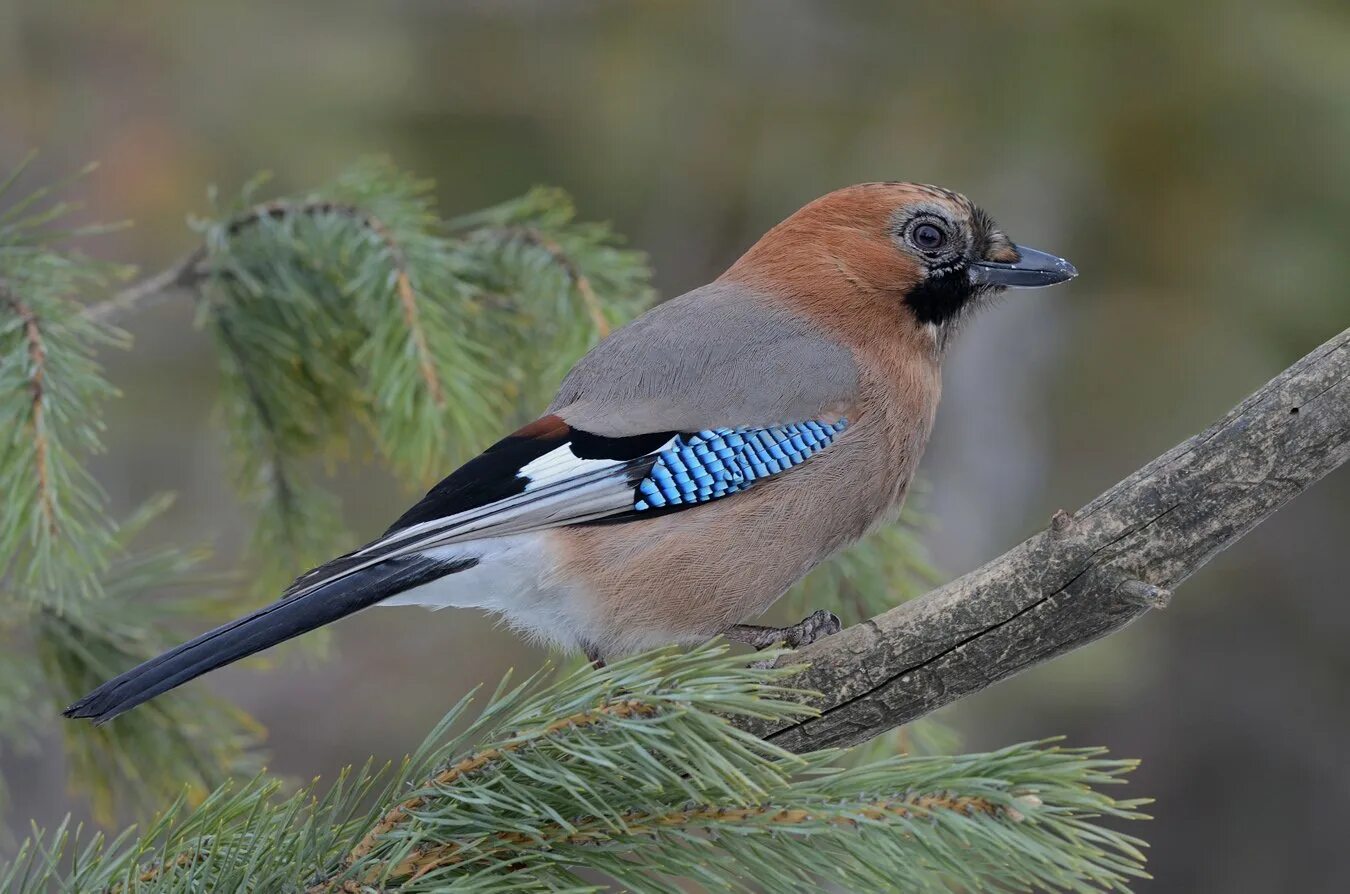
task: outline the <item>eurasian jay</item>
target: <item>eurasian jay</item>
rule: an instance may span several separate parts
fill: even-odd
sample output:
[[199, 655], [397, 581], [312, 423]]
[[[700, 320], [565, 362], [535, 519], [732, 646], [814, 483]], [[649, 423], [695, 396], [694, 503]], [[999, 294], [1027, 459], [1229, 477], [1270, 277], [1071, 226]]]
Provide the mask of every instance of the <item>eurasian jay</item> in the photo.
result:
[[939, 399], [942, 357], [959, 322], [1002, 289], [1056, 284], [1077, 275], [1068, 261], [1014, 244], [967, 198], [944, 189], [908, 183], [869, 183], [841, 189], [812, 202], [772, 229], [715, 281], [666, 302], [605, 338], [570, 371], [545, 415], [500, 441], [441, 481], [376, 540], [300, 576], [277, 602], [198, 637], [103, 684], [64, 713], [103, 722], [192, 678], [373, 605], [470, 606], [488, 610], [531, 639], [582, 651], [596, 661], [666, 643], [694, 644], [719, 634], [760, 648], [778, 640], [796, 646], [839, 629], [837, 618], [823, 610], [788, 629], [747, 626], [805, 573], [897, 512], [929, 436]]

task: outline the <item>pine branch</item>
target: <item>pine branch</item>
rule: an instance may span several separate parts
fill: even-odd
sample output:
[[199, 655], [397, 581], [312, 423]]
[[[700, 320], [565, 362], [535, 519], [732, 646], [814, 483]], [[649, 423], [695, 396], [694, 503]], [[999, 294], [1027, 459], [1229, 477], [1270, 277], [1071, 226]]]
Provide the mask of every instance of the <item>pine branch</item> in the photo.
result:
[[1219, 422], [1130, 475], [1075, 514], [1057, 513], [1048, 529], [973, 572], [917, 600], [881, 614], [793, 655], [810, 667], [793, 685], [825, 694], [809, 702], [821, 712], [811, 719], [750, 725], [773, 742], [794, 751], [858, 743], [1119, 629], [1168, 601], [1172, 589], [1309, 486], [1350, 459], [1350, 329], [1324, 343], [1245, 400]]
[[[105, 513], [103, 494], [83, 466], [88, 454], [101, 450], [102, 407], [115, 393], [93, 357], [99, 346], [122, 341], [118, 332], [83, 319], [73, 298], [84, 290], [102, 287], [118, 270], [58, 246], [66, 232], [51, 226], [73, 207], [65, 202], [39, 207], [52, 191], [49, 187], [20, 197], [0, 213], [0, 430], [11, 434], [0, 445], [0, 573], [0, 589], [10, 589], [30, 605], [40, 603], [61, 610], [76, 597], [97, 596], [99, 571], [113, 532]], [[0, 185], [0, 200], [8, 199], [19, 176], [17, 172]]]
[[8, 563], [15, 586], [25, 588], [31, 601], [64, 604], [72, 591], [87, 595], [97, 591], [96, 575], [112, 529], [103, 513], [102, 494], [82, 467], [82, 451], [98, 450], [101, 422], [97, 402], [112, 392], [91, 360], [93, 345], [110, 337], [69, 317], [72, 311], [63, 298], [34, 289], [33, 299], [26, 299], [9, 283], [0, 279], [0, 386], [8, 391], [0, 400], [0, 424], [17, 435], [0, 448], [0, 488], [7, 496], [0, 520], [0, 578]]
[[580, 271], [575, 261], [558, 243], [536, 228], [523, 226], [504, 228], [493, 233], [505, 240], [520, 240], [543, 249], [564, 272], [572, 286], [581, 296], [598, 336], [604, 339], [610, 332], [610, 325], [604, 314], [603, 307], [587, 276]]
[[[529, 737], [517, 737], [504, 745], [481, 750], [436, 773], [422, 787], [442, 787], [454, 784], [469, 774], [482, 771], [501, 761], [510, 754], [532, 744], [541, 738], [615, 719], [654, 716], [657, 708], [634, 699], [622, 699], [570, 715], [549, 723], [538, 733]], [[413, 813], [427, 804], [425, 797], [417, 796], [402, 802], [387, 812], [361, 839], [346, 858], [345, 865], [350, 866], [370, 853], [382, 837], [413, 818]]]
[[[32, 647], [26, 661], [40, 671], [42, 699], [29, 703], [29, 714], [53, 719], [64, 706], [110, 676], [161, 652], [176, 642], [183, 622], [224, 621], [235, 614], [237, 600], [226, 579], [201, 572], [206, 550], [137, 549], [137, 537], [171, 505], [169, 497], [159, 497], [120, 522], [102, 579], [101, 598], [82, 604], [78, 611], [55, 612], [47, 608], [26, 616], [22, 628]], [[64, 723], [59, 727], [70, 771], [100, 824], [109, 825], [135, 811], [149, 814], [185, 791], [200, 799], [234, 773], [252, 774], [258, 769], [261, 729], [246, 713], [224, 700], [200, 692], [185, 696], [169, 695], [117, 727]]]
[[404, 321], [410, 333], [420, 372], [428, 390], [436, 404], [443, 406], [445, 400], [433, 359], [430, 355], [426, 335], [419, 320], [418, 297], [412, 285], [412, 273], [404, 248], [386, 223], [372, 213], [350, 204], [318, 199], [303, 201], [278, 200], [260, 204], [228, 223], [226, 230], [231, 235], [237, 235], [244, 229], [264, 219], [282, 219], [293, 216], [336, 215], [348, 218], [370, 231], [383, 245], [394, 274], [394, 285], [402, 311]]
[[[118, 291], [108, 298], [86, 307], [84, 313], [89, 320], [106, 324], [119, 324], [135, 314], [154, 306], [171, 297], [175, 292], [199, 286], [210, 274], [204, 265], [208, 258], [207, 247], [200, 246], [187, 256], [158, 273], [148, 276]], [[234, 235], [266, 219], [276, 219], [290, 215], [343, 214], [369, 228], [386, 243], [390, 255], [402, 279], [406, 279], [407, 264], [398, 246], [390, 239], [387, 228], [381, 221], [353, 206], [322, 200], [298, 201], [276, 200], [257, 204], [228, 222], [227, 231]]]
[[193, 809], [177, 805], [142, 834], [80, 847], [64, 828], [30, 842], [10, 867], [0, 866], [0, 888], [20, 894], [57, 889], [128, 892], [293, 890], [301, 880], [309, 892], [600, 891], [596, 876], [627, 891], [678, 892], [684, 878], [714, 890], [815, 891], [828, 882], [853, 890], [949, 891], [955, 885], [994, 891], [1120, 889], [1142, 875], [1140, 841], [1100, 825], [1097, 818], [1136, 819], [1141, 801], [1115, 801], [1098, 791], [1132, 769], [1132, 762], [1105, 760], [1100, 752], [1039, 743], [955, 758], [894, 758], [851, 769], [834, 766], [838, 751], [795, 756], [746, 735], [732, 721], [752, 717], [784, 720], [804, 710], [779, 683], [792, 669], [754, 670], [720, 644], [681, 654], [666, 649], [604, 668], [537, 677], [515, 687], [503, 684], [462, 734], [446, 733], [467, 720], [468, 699], [456, 706], [398, 774], [346, 773], [324, 794], [312, 787], [280, 799], [274, 782], [261, 777], [238, 791], [218, 790]]
[[7, 304], [20, 322], [29, 361], [28, 382], [31, 393], [31, 421], [32, 451], [34, 458], [36, 500], [43, 524], [52, 537], [58, 536], [58, 531], [48, 466], [49, 446], [45, 420], [44, 381], [46, 373], [46, 352], [44, 340], [37, 316], [13, 291], [6, 283], [0, 280], [0, 302]]
[[[768, 804], [739, 807], [706, 806], [690, 807], [655, 814], [631, 811], [619, 818], [627, 836], [658, 836], [675, 831], [683, 834], [698, 833], [724, 826], [765, 828], [778, 832], [790, 827], [821, 823], [857, 828], [863, 819], [882, 823], [893, 818], [928, 818], [938, 812], [950, 812], [964, 816], [1012, 817], [1016, 822], [1022, 814], [979, 797], [945, 794], [916, 794], [859, 801], [846, 811]], [[489, 858], [511, 856], [528, 847], [552, 848], [604, 844], [615, 837], [609, 823], [591, 816], [567, 823], [543, 823], [532, 837], [518, 832], [502, 832], [492, 837], [475, 856]], [[464, 846], [454, 843], [418, 850], [387, 871], [391, 878], [416, 881], [442, 868], [454, 867], [471, 858]], [[363, 886], [349, 881], [340, 889], [348, 894], [360, 894]], [[328, 888], [321, 886], [309, 890], [316, 894]]]
[[[333, 499], [306, 470], [309, 459], [345, 456], [355, 420], [402, 478], [425, 485], [472, 455], [534, 403], [559, 374], [557, 369], [647, 303], [650, 294], [641, 255], [617, 250], [608, 228], [575, 223], [569, 200], [557, 191], [537, 190], [522, 199], [446, 223], [433, 214], [426, 184], [377, 161], [361, 165], [313, 195], [256, 202], [247, 189], [241, 206], [199, 225], [204, 244], [184, 260], [86, 310], [88, 320], [120, 320], [178, 290], [193, 292], [220, 349], [225, 375], [224, 397], [242, 488], [262, 509], [254, 553], [274, 558], [258, 589], [269, 591], [348, 542], [336, 525]], [[262, 548], [280, 542], [286, 550]]]
[[[175, 551], [130, 552], [130, 540], [165, 503], [162, 499], [118, 524], [106, 515], [104, 495], [85, 467], [89, 455], [102, 449], [102, 410], [115, 393], [94, 358], [99, 347], [124, 341], [116, 330], [85, 316], [77, 298], [89, 290], [103, 290], [119, 269], [84, 257], [66, 245], [68, 236], [99, 232], [98, 226], [71, 231], [56, 227], [72, 205], [51, 200], [52, 188], [38, 188], [0, 210], [0, 428], [10, 436], [0, 440], [0, 632], [6, 658], [0, 682], [0, 738], [22, 746], [39, 723], [95, 683], [160, 650], [167, 643], [149, 632], [186, 604], [199, 613], [209, 607], [201, 592], [186, 600], [146, 602], [145, 597], [189, 580], [200, 589], [205, 581], [188, 573], [200, 555]], [[207, 700], [189, 713], [171, 702], [117, 731], [62, 726], [70, 772], [89, 793], [97, 816], [111, 823], [115, 804], [157, 806], [189, 785], [204, 794], [231, 772], [253, 766], [248, 759], [256, 731], [237, 709]], [[18, 171], [0, 185], [0, 199], [11, 199]]]
[[90, 321], [104, 325], [119, 325], [136, 314], [166, 301], [176, 293], [194, 287], [203, 278], [203, 272], [199, 269], [205, 254], [204, 249], [198, 249], [172, 266], [136, 282], [116, 292], [113, 296], [95, 304], [88, 305], [83, 312]]

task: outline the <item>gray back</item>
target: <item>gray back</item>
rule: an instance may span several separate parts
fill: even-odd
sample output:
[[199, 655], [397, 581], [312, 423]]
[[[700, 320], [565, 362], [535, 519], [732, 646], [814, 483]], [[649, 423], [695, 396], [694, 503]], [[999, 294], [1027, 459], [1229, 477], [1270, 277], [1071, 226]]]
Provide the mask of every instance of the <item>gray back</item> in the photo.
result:
[[549, 410], [576, 427], [602, 435], [622, 436], [662, 431], [693, 431], [707, 428], [779, 424], [815, 418], [856, 396], [859, 375], [851, 353], [800, 318], [769, 304], [763, 297], [736, 284], [715, 282], [665, 302], [612, 334], [583, 357], [565, 378]]

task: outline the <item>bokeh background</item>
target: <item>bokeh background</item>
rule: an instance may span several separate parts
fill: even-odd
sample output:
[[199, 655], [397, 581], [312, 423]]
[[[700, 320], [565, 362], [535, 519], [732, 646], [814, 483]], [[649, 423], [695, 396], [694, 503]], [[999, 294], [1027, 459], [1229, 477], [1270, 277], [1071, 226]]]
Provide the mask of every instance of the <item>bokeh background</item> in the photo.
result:
[[[651, 258], [661, 295], [672, 296], [714, 277], [765, 229], [817, 194], [858, 180], [915, 179], [959, 188], [987, 208], [1016, 239], [1071, 257], [1083, 275], [1066, 288], [1014, 295], [968, 328], [951, 354], [937, 432], [923, 464], [935, 522], [927, 541], [945, 574], [964, 573], [1043, 526], [1057, 507], [1072, 509], [1214, 418], [1303, 353], [1350, 323], [1350, 5], [1334, 2], [949, 2], [409, 2], [76, 2], [0, 0], [0, 169], [40, 146], [39, 178], [97, 159], [103, 167], [78, 187], [93, 216], [137, 223], [90, 248], [154, 271], [194, 246], [184, 216], [205, 209], [208, 183], [231, 191], [259, 170], [273, 170], [280, 191], [313, 187], [370, 152], [435, 180], [443, 213], [472, 210], [544, 183], [569, 189], [585, 218], [610, 220]], [[1144, 760], [1130, 787], [1159, 799], [1143, 835], [1153, 843], [1150, 892], [1344, 891], [1350, 784], [1350, 474], [1342, 469], [1187, 583], [1166, 613], [943, 712], [974, 749], [1056, 734]], [[368, 612], [341, 625], [332, 659], [268, 673], [230, 668], [204, 683], [237, 700], [269, 727], [270, 768], [305, 779], [370, 756], [401, 756], [468, 687], [544, 658], [472, 612]], [[186, 302], [163, 305], [131, 321], [137, 348], [105, 358], [125, 396], [110, 409], [109, 451], [95, 465], [119, 512], [164, 489], [181, 495], [160, 533], [214, 546], [219, 568], [235, 565], [249, 521], [231, 489], [221, 429], [212, 416], [216, 364]], [[55, 732], [38, 753], [0, 757], [13, 794], [4, 818], [12, 830], [87, 809], [66, 787]], [[362, 536], [380, 531], [410, 497], [379, 471], [355, 465], [339, 472], [350, 528]]]

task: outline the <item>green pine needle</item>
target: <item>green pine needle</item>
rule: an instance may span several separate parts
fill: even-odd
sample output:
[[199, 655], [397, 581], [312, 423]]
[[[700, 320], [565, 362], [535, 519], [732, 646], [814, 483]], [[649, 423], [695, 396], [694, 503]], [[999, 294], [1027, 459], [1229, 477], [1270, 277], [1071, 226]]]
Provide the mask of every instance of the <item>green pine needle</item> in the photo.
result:
[[739, 731], [733, 720], [747, 716], [790, 717], [804, 710], [780, 685], [787, 671], [754, 669], [716, 643], [689, 652], [657, 651], [596, 671], [537, 675], [519, 686], [504, 684], [471, 721], [469, 698], [457, 705], [399, 772], [347, 771], [325, 792], [317, 784], [289, 797], [268, 777], [216, 791], [193, 809], [179, 803], [143, 832], [109, 843], [97, 835], [86, 844], [66, 827], [34, 836], [0, 877], [15, 894], [52, 890], [185, 891], [352, 891], [419, 892], [454, 890], [598, 891], [597, 877], [630, 891], [679, 892], [689, 880], [713, 890], [815, 891], [828, 881], [850, 890], [1124, 890], [1132, 879], [1144, 877], [1142, 843], [1112, 826], [1139, 817], [1140, 801], [1112, 799], [1100, 790], [1132, 769], [1133, 762], [1108, 760], [1102, 751], [1035, 743], [959, 758], [894, 758], [855, 768], [839, 768], [837, 751], [794, 756]]
[[[152, 501], [120, 526], [115, 550], [104, 576], [102, 597], [76, 612], [41, 611], [29, 620], [29, 634], [48, 696], [41, 713], [55, 718], [60, 710], [104, 681], [174, 645], [185, 626], [230, 619], [237, 608], [228, 582], [198, 570], [206, 551], [169, 548], [134, 550], [132, 539], [169, 505], [167, 497]], [[150, 812], [184, 792], [190, 801], [199, 800], [231, 775], [255, 773], [260, 763], [257, 748], [263, 730], [246, 714], [228, 702], [200, 692], [170, 693], [131, 714], [122, 722], [100, 726], [63, 720], [60, 727], [72, 773], [89, 799], [96, 818], [103, 826]]]
[[124, 342], [122, 334], [84, 319], [77, 299], [89, 290], [102, 289], [122, 268], [92, 260], [62, 246], [70, 231], [52, 227], [75, 206], [50, 199], [64, 183], [16, 196], [22, 165], [0, 187], [0, 433], [0, 577], [0, 590], [60, 612], [73, 600], [98, 595], [99, 576], [114, 529], [105, 512], [103, 494], [85, 468], [88, 455], [101, 449], [102, 407], [116, 393], [93, 356], [100, 346]]

